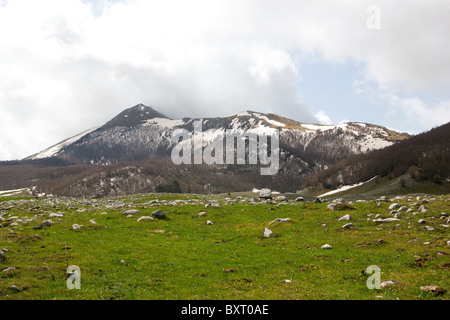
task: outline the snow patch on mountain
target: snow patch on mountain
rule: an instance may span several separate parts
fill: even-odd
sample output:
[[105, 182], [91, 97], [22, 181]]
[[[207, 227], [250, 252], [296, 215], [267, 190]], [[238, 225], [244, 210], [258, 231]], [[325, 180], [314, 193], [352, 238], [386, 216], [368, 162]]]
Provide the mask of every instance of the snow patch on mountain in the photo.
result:
[[142, 124], [145, 125], [157, 125], [161, 127], [168, 128], [173, 128], [180, 125], [184, 124], [183, 120], [181, 119], [174, 120], [166, 118], [154, 118], [152, 119], [146, 120], [146, 122]]
[[92, 132], [98, 129], [100, 127], [95, 127], [90, 129], [89, 129], [78, 134], [61, 142], [27, 158], [29, 160], [34, 160], [48, 158], [53, 156], [57, 154], [61, 149], [74, 143], [79, 140], [83, 137]]

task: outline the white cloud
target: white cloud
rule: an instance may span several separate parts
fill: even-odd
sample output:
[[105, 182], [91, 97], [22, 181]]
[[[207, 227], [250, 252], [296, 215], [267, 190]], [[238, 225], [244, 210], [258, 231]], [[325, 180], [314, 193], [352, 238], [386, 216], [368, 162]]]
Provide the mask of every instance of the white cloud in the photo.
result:
[[333, 123], [332, 122], [330, 118], [323, 110], [319, 110], [315, 115], [315, 116], [318, 120], [320, 124], [328, 125]]
[[[365, 78], [357, 81], [374, 83], [387, 92], [398, 87], [407, 92], [423, 91], [432, 92], [450, 84], [450, 53], [448, 3], [443, 1], [360, 1], [336, 0], [304, 1], [173, 0], [163, 1], [135, 0], [120, 1], [58, 0], [16, 0], [0, 2], [0, 127], [0, 159], [21, 158], [86, 129], [103, 123], [123, 109], [141, 102], [150, 105], [172, 117], [224, 115], [248, 109], [276, 113], [303, 121], [329, 121], [324, 110], [313, 115], [305, 102], [301, 100], [298, 84], [301, 80], [299, 65], [315, 59], [338, 63], [350, 58], [360, 62], [365, 66]], [[381, 7], [381, 30], [368, 30], [366, 7], [375, 3]], [[448, 104], [430, 106], [424, 103], [414, 110], [447, 110]], [[424, 123], [435, 123], [430, 119]]]
[[403, 98], [399, 97], [394, 94], [391, 94], [386, 97], [392, 107], [392, 115], [399, 111], [407, 117], [403, 120], [409, 124], [409, 132], [417, 132], [417, 126], [430, 129], [448, 122], [450, 118], [450, 100], [444, 100], [424, 101], [423, 99], [415, 97], [411, 98]]

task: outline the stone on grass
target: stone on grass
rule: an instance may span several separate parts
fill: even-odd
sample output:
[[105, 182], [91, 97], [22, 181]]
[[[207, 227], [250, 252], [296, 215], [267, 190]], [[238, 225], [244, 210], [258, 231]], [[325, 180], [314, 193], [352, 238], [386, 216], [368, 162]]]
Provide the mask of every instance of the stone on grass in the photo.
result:
[[276, 222], [278, 222], [283, 223], [292, 220], [289, 218], [277, 218], [275, 219], [271, 222], [268, 224], [271, 225]]
[[264, 188], [260, 190], [259, 197], [262, 198], [267, 199], [271, 199], [272, 197], [272, 191], [270, 189]]
[[272, 233], [273, 235], [273, 233], [270, 229], [266, 228], [265, 227], [264, 233], [264, 237], [268, 238]]
[[60, 213], [50, 213], [48, 216], [48, 218], [57, 217], [64, 217], [64, 214]]
[[72, 230], [77, 230], [82, 228], [83, 227], [78, 224], [73, 224], [72, 226]]
[[7, 267], [2, 270], [2, 272], [6, 272], [4, 273], [16, 270], [16, 267], [12, 266], [8, 267]]
[[92, 219], [88, 221], [91, 223], [92, 224], [98, 224]]
[[169, 219], [164, 211], [160, 210], [157, 210], [155, 211], [150, 215], [154, 218], [163, 220], [167, 220]]
[[388, 210], [392, 210], [397, 209], [401, 206], [397, 203], [392, 203], [388, 208]]
[[349, 221], [351, 220], [351, 216], [348, 214], [346, 215], [345, 215], [338, 219], [338, 221]]
[[346, 228], [345, 229], [353, 227], [353, 224], [352, 223], [348, 223], [344, 225], [343, 224], [342, 228]]
[[384, 218], [377, 218], [379, 219], [375, 219], [371, 221], [376, 222], [386, 223], [394, 221], [399, 221], [399, 219], [395, 218], [388, 218], [382, 219]]
[[423, 291], [431, 293], [436, 296], [442, 294], [446, 292], [446, 289], [443, 288], [439, 286], [435, 285], [426, 285], [428, 286], [424, 286], [420, 287], [420, 290]]
[[298, 202], [304, 201], [304, 198], [302, 197], [298, 197], [294, 200]]
[[136, 209], [130, 209], [132, 210], [127, 210], [123, 212], [124, 214], [129, 215], [133, 215], [139, 213], [140, 211]]
[[208, 225], [213, 225], [213, 223], [209, 220], [205, 223]]
[[50, 220], [44, 220], [46, 221], [42, 222], [40, 226], [43, 227], [49, 227], [54, 224], [54, 222]]
[[387, 281], [381, 282], [380, 286], [381, 286], [382, 289], [385, 289], [392, 286], [395, 286], [395, 283], [393, 281], [389, 280]]
[[149, 216], [144, 216], [140, 217], [137, 221], [138, 222], [145, 220], [152, 220], [150, 221], [154, 220], [154, 218]]
[[332, 246], [328, 244], [326, 244], [322, 246], [321, 249], [332, 249]]

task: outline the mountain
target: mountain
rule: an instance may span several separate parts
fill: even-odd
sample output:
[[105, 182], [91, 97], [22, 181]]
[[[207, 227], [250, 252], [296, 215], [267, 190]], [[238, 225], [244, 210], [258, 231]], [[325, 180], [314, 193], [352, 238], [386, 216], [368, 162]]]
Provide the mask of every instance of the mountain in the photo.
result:
[[399, 140], [406, 139], [408, 135], [395, 132], [379, 126], [362, 123], [349, 123], [327, 126], [302, 123], [273, 114], [265, 114], [251, 111], [247, 111], [225, 117], [192, 119], [186, 118], [175, 120], [169, 118], [150, 107], [141, 104], [125, 110], [102, 126], [88, 130], [34, 155], [25, 159], [30, 160], [57, 157], [73, 163], [87, 163], [103, 165], [108, 165], [126, 161], [137, 161], [169, 157], [174, 144], [171, 140], [173, 130], [179, 128], [188, 129], [192, 134], [194, 121], [202, 120], [204, 140], [209, 136], [224, 136], [226, 130], [257, 133], [266, 132], [273, 132], [273, 129], [280, 129], [280, 139], [281, 155], [287, 158], [296, 158], [304, 171], [313, 166], [327, 166], [336, 161], [351, 155], [388, 146]]
[[330, 190], [338, 189], [327, 194], [339, 194], [336, 192], [350, 190], [349, 186], [355, 186], [357, 192], [365, 191], [374, 194], [382, 194], [388, 192], [400, 193], [405, 192], [426, 192], [431, 190], [449, 193], [450, 171], [450, 122], [382, 149], [356, 155], [343, 160], [307, 179], [304, 186], [317, 189], [323, 192], [323, 188]]
[[[74, 194], [75, 190], [87, 190], [86, 184], [104, 186], [105, 190], [97, 188], [95, 194], [111, 194], [113, 187], [119, 193], [150, 191], [171, 189], [178, 184], [182, 191], [209, 192], [240, 191], [268, 186], [283, 191], [297, 191], [308, 177], [348, 157], [393, 145], [398, 141], [409, 138], [408, 134], [396, 132], [380, 126], [366, 123], [350, 122], [337, 125], [323, 125], [303, 123], [274, 114], [246, 111], [224, 117], [172, 119], [148, 106], [139, 104], [124, 111], [103, 125], [85, 131], [36, 154], [23, 159], [19, 164], [64, 164], [78, 168], [71, 171], [78, 173], [73, 175], [61, 173], [60, 179], [65, 179], [64, 184], [57, 184], [48, 179], [45, 184], [47, 189], [53, 192], [64, 190], [65, 193]], [[279, 131], [279, 171], [272, 177], [260, 177], [259, 171], [260, 165], [244, 165], [231, 164], [217, 165], [192, 165], [178, 166], [173, 164], [170, 156], [175, 143], [171, 138], [175, 129], [185, 129], [191, 136], [194, 132], [194, 121], [202, 121], [204, 148], [216, 137], [225, 137], [225, 132], [238, 133], [270, 134]], [[89, 165], [97, 166], [96, 170], [89, 169], [90, 176], [85, 176], [80, 180], [82, 169]], [[22, 187], [16, 185], [0, 186], [11, 189]], [[198, 179], [193, 177], [194, 172], [204, 178]], [[59, 185], [58, 190], [50, 188], [50, 185]], [[223, 182], [218, 176], [229, 176]], [[129, 172], [133, 179], [124, 178]], [[133, 183], [142, 187], [130, 187]], [[115, 179], [119, 176], [126, 180]]]

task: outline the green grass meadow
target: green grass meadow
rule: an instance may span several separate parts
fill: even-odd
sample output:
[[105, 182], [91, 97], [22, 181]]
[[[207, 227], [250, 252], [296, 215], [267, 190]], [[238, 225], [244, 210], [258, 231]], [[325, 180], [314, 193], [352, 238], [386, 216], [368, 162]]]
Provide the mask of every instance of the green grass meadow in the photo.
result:
[[[442, 212], [449, 213], [449, 196], [428, 196], [427, 213], [417, 213], [416, 196], [407, 196], [395, 202], [415, 209], [416, 214], [403, 212], [400, 220], [387, 223], [372, 222], [375, 216], [390, 217], [388, 207], [393, 202], [382, 202], [380, 206], [374, 201], [352, 203], [346, 211], [330, 211], [325, 203], [301, 202], [292, 201], [250, 204], [246, 197], [237, 200], [235, 195], [230, 195], [231, 201], [225, 201], [226, 195], [208, 196], [198, 195], [144, 194], [135, 196], [80, 202], [75, 205], [53, 199], [1, 198], [0, 209], [14, 200], [15, 205], [4, 211], [4, 220], [0, 229], [0, 250], [4, 249], [5, 259], [0, 265], [0, 271], [12, 266], [16, 269], [0, 273], [0, 300], [21, 299], [46, 300], [56, 299], [105, 300], [113, 299], [188, 300], [257, 300], [299, 300], [449, 299], [449, 292], [437, 296], [420, 290], [421, 286], [436, 285], [450, 291], [450, 246], [446, 244], [450, 237], [445, 219], [440, 219]], [[369, 276], [363, 271], [372, 264], [381, 268], [381, 281], [393, 280], [396, 285], [383, 289], [368, 289], [366, 282]], [[81, 269], [80, 289], [68, 290], [66, 269], [71, 265], [76, 265]], [[140, 216], [150, 216], [154, 210], [164, 210], [170, 220], [136, 221]], [[30, 218], [38, 214], [36, 221], [11, 227], [7, 217]], [[347, 221], [337, 221], [344, 214], [350, 214], [353, 227], [348, 229], [341, 228]], [[106, 206], [107, 200], [124, 202], [126, 207], [114, 208]], [[33, 229], [46, 218], [56, 222], [53, 226]], [[129, 218], [123, 211], [132, 208], [141, 211]], [[64, 212], [63, 218], [47, 218], [50, 212]], [[185, 200], [199, 199], [183, 205], [173, 205], [173, 200]], [[211, 199], [220, 202], [221, 207], [204, 207]], [[290, 217], [291, 222], [268, 224], [275, 219]], [[262, 236], [266, 227], [274, 232], [269, 238]], [[71, 230], [73, 224], [83, 225], [81, 229]], [[333, 249], [320, 249], [325, 244], [330, 244]], [[57, 204], [53, 207], [47, 205], [49, 200]], [[157, 199], [160, 206], [148, 202]], [[419, 218], [426, 220], [427, 224], [418, 223]], [[206, 212], [205, 216], [197, 217], [198, 212]], [[425, 226], [434, 227], [434, 231], [427, 230]], [[97, 224], [89, 223], [92, 218]]]

